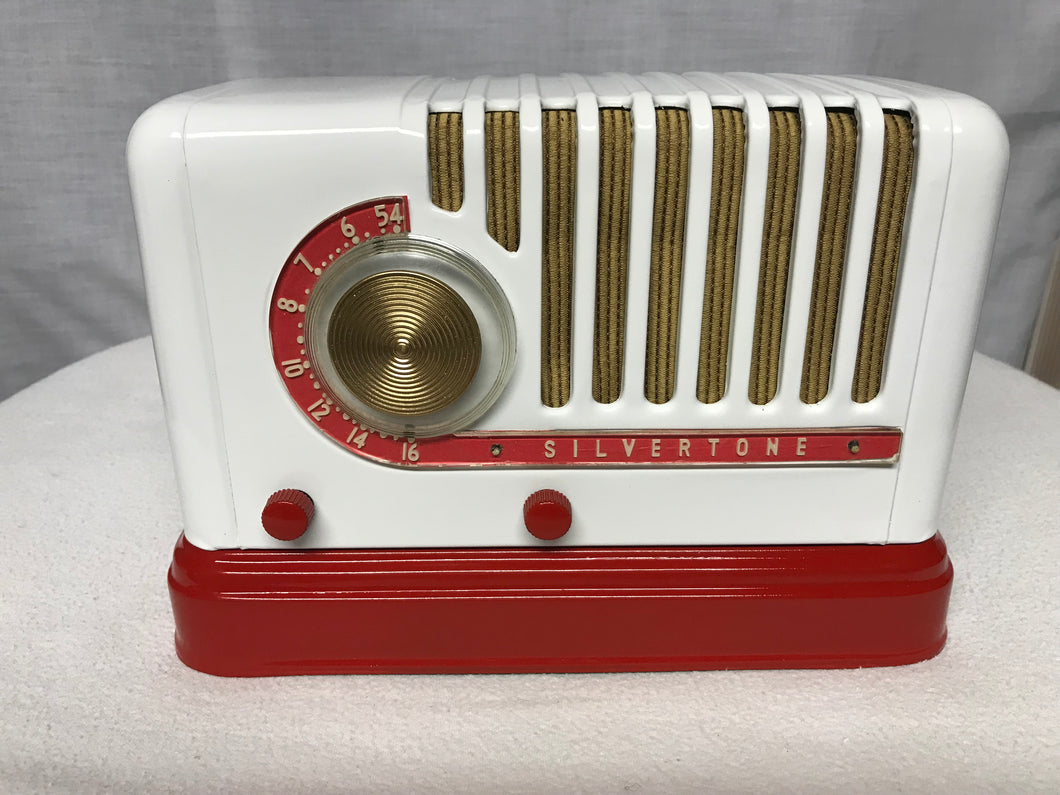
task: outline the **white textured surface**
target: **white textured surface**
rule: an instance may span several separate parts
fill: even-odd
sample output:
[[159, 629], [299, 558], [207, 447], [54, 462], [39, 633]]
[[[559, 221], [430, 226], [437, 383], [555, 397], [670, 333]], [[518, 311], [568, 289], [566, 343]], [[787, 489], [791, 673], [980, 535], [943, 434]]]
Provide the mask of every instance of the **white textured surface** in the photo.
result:
[[195, 673], [176, 661], [164, 574], [180, 523], [149, 342], [142, 338], [68, 368], [0, 405], [0, 791], [387, 792], [432, 791], [528, 792], [859, 791], [1058, 791], [1060, 785], [1060, 393], [981, 355], [974, 362], [941, 524], [956, 569], [948, 645], [937, 659], [894, 669], [606, 675], [328, 677], [228, 680]]

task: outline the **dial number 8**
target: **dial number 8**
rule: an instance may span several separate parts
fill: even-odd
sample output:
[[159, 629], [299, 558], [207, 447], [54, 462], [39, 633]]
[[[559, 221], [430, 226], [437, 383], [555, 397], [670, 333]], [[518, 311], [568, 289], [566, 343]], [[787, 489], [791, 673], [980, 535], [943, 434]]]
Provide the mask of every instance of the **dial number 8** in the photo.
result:
[[277, 302], [277, 306], [280, 310], [291, 313], [298, 311], [299, 306], [298, 302], [293, 299], [287, 298], [279, 298]]

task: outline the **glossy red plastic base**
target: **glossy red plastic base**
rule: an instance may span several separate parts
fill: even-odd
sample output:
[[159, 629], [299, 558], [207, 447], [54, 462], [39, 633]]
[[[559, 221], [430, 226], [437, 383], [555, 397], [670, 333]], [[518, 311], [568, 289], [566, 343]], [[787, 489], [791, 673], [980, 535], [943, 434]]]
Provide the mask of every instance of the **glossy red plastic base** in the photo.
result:
[[346, 550], [285, 552], [245, 550], [203, 551], [180, 538], [169, 574], [179, 658], [194, 669], [225, 676], [354, 673], [655, 671], [746, 668], [827, 668], [898, 665], [931, 658], [944, 646], [946, 614], [953, 573], [943, 540], [938, 535], [920, 544], [761, 547]]

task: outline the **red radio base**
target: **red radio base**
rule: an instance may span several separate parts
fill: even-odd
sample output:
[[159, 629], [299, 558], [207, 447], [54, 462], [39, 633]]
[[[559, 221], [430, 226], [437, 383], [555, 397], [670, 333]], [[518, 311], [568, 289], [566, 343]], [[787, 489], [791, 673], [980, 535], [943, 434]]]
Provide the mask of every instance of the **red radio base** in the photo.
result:
[[939, 535], [919, 544], [748, 547], [564, 548], [267, 551], [261, 550], [204, 551], [180, 537], [169, 574], [178, 657], [193, 669], [224, 676], [359, 673], [451, 673], [653, 671], [752, 668], [841, 668], [908, 664], [935, 656], [946, 642], [945, 620], [954, 570]]

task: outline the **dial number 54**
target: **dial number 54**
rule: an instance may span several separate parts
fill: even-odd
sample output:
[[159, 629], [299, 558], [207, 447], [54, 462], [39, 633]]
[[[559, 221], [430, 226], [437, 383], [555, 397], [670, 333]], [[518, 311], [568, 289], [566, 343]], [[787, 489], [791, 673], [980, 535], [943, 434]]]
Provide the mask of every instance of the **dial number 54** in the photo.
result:
[[395, 204], [391, 212], [388, 215], [386, 205], [375, 205], [374, 210], [380, 228], [384, 227], [389, 223], [400, 227], [404, 222], [404, 218], [400, 204]]

